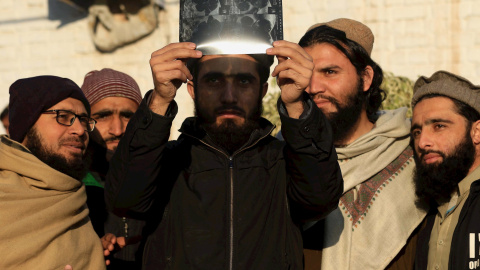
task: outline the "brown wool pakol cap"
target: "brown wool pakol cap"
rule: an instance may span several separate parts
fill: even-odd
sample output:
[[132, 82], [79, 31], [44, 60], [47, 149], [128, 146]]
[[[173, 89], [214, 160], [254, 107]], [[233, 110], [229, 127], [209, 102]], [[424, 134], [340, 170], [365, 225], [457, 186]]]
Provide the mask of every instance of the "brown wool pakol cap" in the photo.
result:
[[370, 57], [373, 47], [374, 40], [374, 36], [370, 28], [364, 24], [360, 22], [350, 19], [344, 18], [340, 18], [328, 22], [322, 23], [318, 23], [311, 26], [307, 31], [307, 32], [311, 30], [320, 26], [325, 25], [345, 33], [347, 38], [351, 40], [356, 42], [365, 49]]
[[470, 106], [480, 113], [480, 86], [472, 84], [470, 81], [462, 77], [446, 71], [441, 70], [436, 72], [429, 78], [422, 76], [416, 81], [413, 90], [414, 92], [412, 100], [412, 107], [414, 107], [419, 100], [424, 96], [430, 94], [437, 94], [446, 96], [462, 102]]

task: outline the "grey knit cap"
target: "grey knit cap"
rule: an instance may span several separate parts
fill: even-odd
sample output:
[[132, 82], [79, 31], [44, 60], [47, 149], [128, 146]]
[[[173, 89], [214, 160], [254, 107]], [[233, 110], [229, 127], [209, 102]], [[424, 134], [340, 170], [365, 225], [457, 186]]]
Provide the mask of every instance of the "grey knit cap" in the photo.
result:
[[422, 97], [429, 94], [437, 94], [446, 96], [462, 102], [470, 106], [478, 112], [480, 113], [480, 86], [471, 84], [471, 82], [464, 78], [446, 71], [436, 71], [430, 78], [422, 76], [416, 81], [413, 89], [414, 93], [412, 100], [412, 109]]

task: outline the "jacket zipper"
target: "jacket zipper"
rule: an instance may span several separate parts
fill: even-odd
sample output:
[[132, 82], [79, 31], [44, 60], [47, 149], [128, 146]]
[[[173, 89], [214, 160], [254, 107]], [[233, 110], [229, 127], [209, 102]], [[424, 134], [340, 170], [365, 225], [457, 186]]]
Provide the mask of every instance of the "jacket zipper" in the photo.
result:
[[230, 254], [229, 255], [229, 269], [232, 270], [233, 268], [233, 240], [234, 230], [233, 225], [234, 221], [233, 210], [233, 196], [234, 192], [233, 183], [233, 156], [229, 156], [229, 163], [230, 183], [230, 220], [229, 218], [230, 224], [230, 228], [229, 243], [230, 251], [229, 249]]
[[261, 137], [247, 147], [240, 149], [232, 154], [232, 156], [229, 156], [219, 149], [193, 136], [183, 133], [184, 134], [198, 140], [205, 145], [217, 151], [227, 157], [229, 161], [230, 187], [230, 197], [229, 208], [230, 212], [229, 219], [229, 250], [229, 265], [228, 269], [233, 270], [233, 266], [234, 236], [233, 238], [234, 232], [233, 224], [234, 218], [234, 213], [233, 215], [234, 208], [233, 204], [234, 204], [233, 198], [234, 190], [233, 185], [234, 187], [233, 178], [233, 160], [234, 156], [245, 150], [251, 148], [257, 144], [261, 140], [268, 136], [273, 130], [276, 126], [273, 126], [270, 131], [265, 135]]
[[129, 235], [128, 234], [128, 225], [126, 217], [122, 217], [122, 219], [124, 223], [124, 233], [125, 239], [128, 239]]

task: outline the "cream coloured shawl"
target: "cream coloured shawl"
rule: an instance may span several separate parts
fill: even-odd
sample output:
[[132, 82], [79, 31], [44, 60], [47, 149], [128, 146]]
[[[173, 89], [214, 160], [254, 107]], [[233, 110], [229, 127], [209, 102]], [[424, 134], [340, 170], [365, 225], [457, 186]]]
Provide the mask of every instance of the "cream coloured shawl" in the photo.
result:
[[48, 166], [39, 160], [20, 144], [3, 135], [0, 139], [0, 269], [64, 269], [65, 265], [70, 264], [75, 270], [92, 269], [105, 269], [105, 264], [102, 247], [99, 239], [94, 231], [88, 216], [85, 188], [80, 182]]
[[412, 152], [409, 146], [410, 120], [405, 117], [407, 109], [402, 108], [392, 111], [381, 111], [373, 129], [359, 138], [348, 146], [336, 149], [344, 181], [344, 193], [339, 203], [339, 208], [327, 216], [325, 220], [324, 247], [322, 254], [322, 269], [384, 269], [400, 251], [413, 231], [423, 219], [426, 213], [416, 207], [412, 174], [414, 167]]

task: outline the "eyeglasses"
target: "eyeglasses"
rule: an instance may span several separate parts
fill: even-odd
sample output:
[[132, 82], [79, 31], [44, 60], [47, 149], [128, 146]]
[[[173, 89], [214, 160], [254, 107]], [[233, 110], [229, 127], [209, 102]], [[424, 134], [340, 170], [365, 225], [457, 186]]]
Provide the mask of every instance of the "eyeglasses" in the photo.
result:
[[80, 123], [85, 130], [91, 133], [94, 129], [95, 125], [97, 121], [89, 117], [85, 116], [78, 115], [70, 111], [66, 110], [46, 110], [48, 111], [44, 111], [41, 113], [48, 114], [56, 114], [56, 121], [60, 124], [66, 126], [72, 126], [77, 118], [79, 119]]

